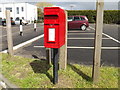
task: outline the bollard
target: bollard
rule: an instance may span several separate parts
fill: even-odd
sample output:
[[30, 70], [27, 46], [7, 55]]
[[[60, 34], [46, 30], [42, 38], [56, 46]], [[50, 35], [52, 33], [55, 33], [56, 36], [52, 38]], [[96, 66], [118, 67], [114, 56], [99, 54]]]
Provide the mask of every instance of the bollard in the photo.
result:
[[22, 19], [20, 19], [20, 36], [23, 36], [23, 30], [22, 23]]
[[36, 20], [34, 20], [34, 31], [37, 31], [36, 26]]

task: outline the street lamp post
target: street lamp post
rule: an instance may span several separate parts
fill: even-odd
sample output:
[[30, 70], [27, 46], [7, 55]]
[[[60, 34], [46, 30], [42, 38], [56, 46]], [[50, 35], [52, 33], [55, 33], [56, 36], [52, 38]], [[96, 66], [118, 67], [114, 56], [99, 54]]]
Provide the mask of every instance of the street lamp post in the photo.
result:
[[72, 11], [74, 6], [75, 8], [75, 5], [74, 4], [70, 4], [70, 5]]

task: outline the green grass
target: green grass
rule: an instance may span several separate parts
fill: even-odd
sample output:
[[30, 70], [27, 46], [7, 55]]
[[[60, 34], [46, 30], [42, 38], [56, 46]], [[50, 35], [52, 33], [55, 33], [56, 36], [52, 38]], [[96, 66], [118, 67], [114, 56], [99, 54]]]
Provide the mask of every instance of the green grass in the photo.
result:
[[92, 76], [92, 67], [90, 66], [86, 66], [74, 64], [70, 64], [68, 65], [66, 70], [59, 70], [59, 83], [55, 85], [52, 84], [52, 80], [53, 74], [52, 76], [53, 71], [53, 67], [47, 64], [48, 63], [44, 60], [41, 60], [25, 58], [17, 56], [11, 57], [9, 55], [5, 54], [0, 54], [2, 57], [2, 71], [1, 73], [8, 79], [13, 83], [17, 85], [18, 87], [23, 88], [118, 88], [118, 78], [119, 74], [118, 72], [118, 68], [112, 67], [101, 67], [100, 70], [100, 76], [99, 81], [97, 84], [93, 84], [91, 76]]

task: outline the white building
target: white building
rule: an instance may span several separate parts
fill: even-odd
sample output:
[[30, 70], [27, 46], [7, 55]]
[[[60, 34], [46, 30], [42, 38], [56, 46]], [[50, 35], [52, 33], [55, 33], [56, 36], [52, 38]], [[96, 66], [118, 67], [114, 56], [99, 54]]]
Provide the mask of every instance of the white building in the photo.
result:
[[35, 18], [37, 21], [37, 6], [27, 3], [1, 3], [0, 6], [0, 18], [2, 18], [2, 19], [6, 17], [5, 12], [6, 10], [10, 10], [11, 12], [11, 16], [13, 19], [14, 20], [17, 18], [21, 18], [28, 21], [33, 21]]

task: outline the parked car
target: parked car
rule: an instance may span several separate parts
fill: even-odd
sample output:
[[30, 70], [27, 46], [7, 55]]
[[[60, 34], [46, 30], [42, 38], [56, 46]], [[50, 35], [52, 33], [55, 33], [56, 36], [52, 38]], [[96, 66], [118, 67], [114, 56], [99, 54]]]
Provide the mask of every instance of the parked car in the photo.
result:
[[[15, 24], [20, 25], [20, 19], [18, 18], [15, 19]], [[29, 23], [23, 19], [22, 18], [22, 23], [23, 25], [27, 25]]]
[[[2, 19], [2, 25], [5, 26], [6, 26], [6, 19]], [[11, 25], [15, 25], [15, 21], [11, 18]]]
[[87, 26], [88, 28], [89, 26], [88, 18], [85, 16], [68, 16], [68, 29], [77, 29], [86, 30]]

